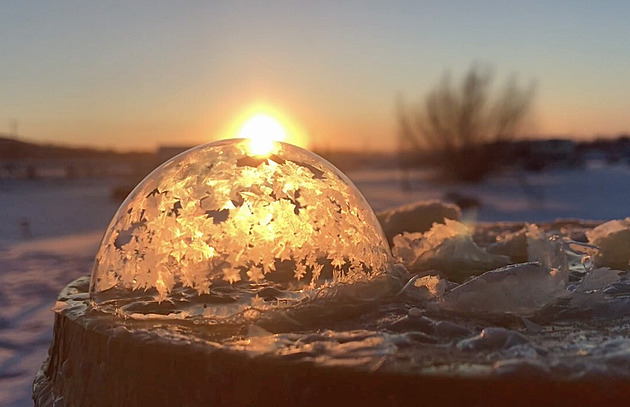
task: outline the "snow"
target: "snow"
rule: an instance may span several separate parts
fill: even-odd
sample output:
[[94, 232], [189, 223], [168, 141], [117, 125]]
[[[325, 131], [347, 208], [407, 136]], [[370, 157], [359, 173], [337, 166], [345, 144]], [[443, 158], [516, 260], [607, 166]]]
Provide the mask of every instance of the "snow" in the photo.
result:
[[89, 273], [99, 243], [102, 236], [102, 231], [96, 231], [52, 238], [47, 238], [13, 243], [0, 248], [0, 306], [2, 310], [0, 317], [0, 405], [9, 407], [31, 405], [31, 387], [35, 373], [45, 358], [52, 338], [52, 325], [54, 321], [54, 315], [51, 310], [61, 289], [69, 282], [78, 277]]
[[[25, 237], [35, 239], [63, 236], [97, 230], [102, 233], [114, 214], [119, 204], [110, 200], [111, 187], [118, 183], [114, 180], [95, 180], [91, 179], [77, 180], [16, 180], [0, 179], [0, 241], [0, 247], [4, 244], [20, 241]], [[28, 234], [24, 236], [22, 220], [28, 220]]]
[[[110, 187], [115, 184], [111, 180], [29, 181], [0, 180], [0, 308], [0, 405], [10, 407], [31, 405], [31, 386], [35, 373], [45, 358], [51, 340], [54, 314], [50, 311], [61, 288], [76, 278], [90, 273], [99, 242], [118, 205], [109, 200]], [[623, 166], [588, 169], [563, 170], [522, 176], [500, 176], [478, 185], [437, 185], [428, 181], [424, 173], [416, 173], [409, 191], [401, 190], [398, 170], [363, 170], [348, 174], [376, 211], [427, 200], [439, 200], [452, 191], [479, 199], [482, 205], [476, 210], [464, 211], [464, 220], [497, 221], [549, 221], [558, 218], [575, 218], [599, 220], [625, 219], [629, 215], [627, 204], [630, 200], [630, 170]], [[597, 271], [582, 289], [600, 287], [617, 280], [617, 272]], [[428, 278], [417, 283], [423, 288], [439, 282]], [[23, 234], [22, 218], [28, 218], [29, 234]]]
[[450, 191], [476, 198], [482, 203], [477, 210], [470, 210], [465, 213], [465, 219], [490, 222], [503, 221], [535, 222], [550, 221], [558, 218], [569, 219], [602, 220], [622, 219], [628, 217], [628, 202], [630, 202], [630, 167], [623, 165], [576, 169], [558, 169], [548, 172], [521, 174], [506, 174], [491, 178], [481, 184], [438, 184], [430, 180], [430, 173], [423, 171], [412, 172], [411, 188], [407, 191], [401, 190], [401, 172], [396, 169], [376, 170], [363, 170], [348, 174], [376, 212], [404, 204], [420, 201], [433, 200], [443, 200]]

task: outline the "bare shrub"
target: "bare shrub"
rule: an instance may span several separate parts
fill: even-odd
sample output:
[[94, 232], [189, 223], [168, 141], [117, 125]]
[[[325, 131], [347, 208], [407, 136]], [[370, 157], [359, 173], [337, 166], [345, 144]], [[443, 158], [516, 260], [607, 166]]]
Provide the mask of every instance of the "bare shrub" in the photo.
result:
[[516, 136], [530, 113], [534, 95], [534, 85], [520, 86], [516, 76], [511, 76], [501, 88], [496, 89], [492, 87], [494, 76], [490, 69], [473, 65], [465, 75], [459, 84], [453, 85], [450, 74], [446, 73], [439, 84], [425, 96], [424, 102], [414, 108], [410, 108], [399, 99], [397, 109], [401, 142], [424, 156], [433, 156], [445, 177], [456, 180], [467, 181], [480, 181], [501, 164], [500, 159], [502, 142], [510, 141]]

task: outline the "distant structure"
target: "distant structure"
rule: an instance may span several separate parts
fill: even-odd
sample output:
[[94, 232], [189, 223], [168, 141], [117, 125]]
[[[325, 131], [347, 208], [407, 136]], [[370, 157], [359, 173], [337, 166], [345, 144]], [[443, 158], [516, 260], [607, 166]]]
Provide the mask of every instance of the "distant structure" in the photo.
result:
[[145, 175], [155, 166], [155, 155], [151, 153], [119, 153], [112, 151], [40, 144], [16, 139], [10, 135], [0, 134], [0, 178], [33, 180], [43, 178], [80, 178], [103, 177], [136, 177]]
[[9, 122], [9, 126], [12, 138], [17, 139], [18, 137], [18, 120], [16, 119], [11, 119]]

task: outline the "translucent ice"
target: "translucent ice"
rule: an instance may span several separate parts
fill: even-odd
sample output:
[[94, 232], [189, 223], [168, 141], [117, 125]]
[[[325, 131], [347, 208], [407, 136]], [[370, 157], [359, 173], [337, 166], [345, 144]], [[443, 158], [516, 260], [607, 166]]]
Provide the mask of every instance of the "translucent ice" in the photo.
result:
[[507, 256], [490, 254], [474, 243], [470, 229], [462, 223], [445, 218], [445, 224], [434, 223], [432, 228], [427, 233], [404, 233], [393, 238], [393, 253], [408, 269], [414, 271], [435, 269], [440, 271], [451, 280], [462, 281], [468, 276], [480, 274], [488, 270], [508, 264], [509, 260]]
[[559, 298], [567, 295], [565, 279], [557, 268], [551, 269], [538, 263], [523, 263], [508, 266], [487, 272], [445, 293], [443, 307], [447, 309], [461, 312], [500, 313], [508, 313], [522, 315], [528, 315], [555, 301]]
[[549, 235], [541, 230], [535, 225], [526, 225], [527, 252], [528, 261], [533, 262], [538, 262], [543, 266], [549, 268], [555, 268], [560, 270], [566, 280], [568, 271], [568, 262], [565, 251], [565, 245], [563, 240], [557, 235]]
[[617, 270], [612, 270], [608, 268], [596, 268], [591, 271], [585, 276], [576, 290], [578, 292], [590, 292], [603, 289], [620, 280], [620, 275], [621, 271]]
[[331, 283], [363, 281], [383, 273], [390, 263], [389, 248], [373, 211], [350, 181], [328, 162], [305, 150], [285, 143], [276, 143], [269, 154], [259, 155], [250, 150], [249, 139], [218, 141], [192, 149], [163, 164], [143, 180], [123, 203], [106, 231], [93, 270], [90, 292], [97, 305], [104, 309], [136, 316], [146, 314], [217, 317], [228, 316], [247, 308], [260, 308], [296, 301], [306, 296], [308, 290]]

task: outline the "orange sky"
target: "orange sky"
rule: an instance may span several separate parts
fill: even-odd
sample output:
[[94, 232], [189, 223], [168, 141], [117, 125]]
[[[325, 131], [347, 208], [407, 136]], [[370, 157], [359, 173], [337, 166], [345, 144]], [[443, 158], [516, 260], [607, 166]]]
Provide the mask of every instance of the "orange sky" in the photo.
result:
[[527, 133], [567, 137], [614, 136], [630, 130], [630, 55], [626, 50], [630, 31], [630, 7], [627, 3], [537, 2], [516, 5], [484, 1], [473, 4], [458, 2], [330, 2], [188, 2], [184, 4], [139, 1], [116, 3], [36, 2], [5, 3], [0, 14], [0, 96], [0, 133], [12, 133], [17, 120], [19, 136], [29, 140], [111, 148], [151, 150], [161, 144], [197, 144], [226, 136], [253, 106], [265, 106], [280, 113], [293, 130], [310, 138], [310, 148], [393, 150], [396, 146], [395, 100], [398, 94], [416, 103], [450, 70], [456, 79], [476, 61], [494, 66], [499, 82], [513, 72], [525, 82], [536, 81], [535, 118]]

